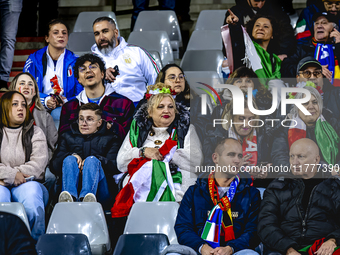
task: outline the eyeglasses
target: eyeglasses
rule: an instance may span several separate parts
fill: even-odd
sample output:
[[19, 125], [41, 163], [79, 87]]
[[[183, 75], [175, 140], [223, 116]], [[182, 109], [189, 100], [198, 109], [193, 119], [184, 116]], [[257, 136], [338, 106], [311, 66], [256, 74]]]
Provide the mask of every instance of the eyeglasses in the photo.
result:
[[[91, 65], [89, 65], [88, 68], [90, 71], [94, 71], [99, 67], [97, 65], [93, 64]], [[79, 67], [79, 69], [78, 69], [80, 73], [82, 73], [86, 72], [87, 68], [88, 67], [83, 66], [85, 67]]]
[[338, 2], [325, 2], [328, 7], [332, 7], [334, 4], [338, 9], [340, 6], [340, 2], [336, 1]]
[[102, 119], [97, 119], [97, 120], [93, 118], [90, 117], [86, 119], [82, 118], [77, 119], [77, 123], [81, 125], [85, 123], [88, 125], [92, 125], [93, 124], [97, 121], [101, 120]]
[[313, 76], [318, 78], [322, 77], [322, 72], [323, 71], [319, 70], [312, 72], [307, 70], [305, 71], [300, 71], [300, 72], [304, 77], [305, 78], [310, 78], [313, 73]]
[[267, 0], [253, 0], [256, 2], [265, 2]]
[[175, 82], [178, 77], [179, 80], [180, 81], [184, 81], [185, 77], [183, 74], [181, 74], [177, 77], [178, 76], [173, 75], [167, 76], [169, 77], [165, 80], [170, 80], [171, 82]]

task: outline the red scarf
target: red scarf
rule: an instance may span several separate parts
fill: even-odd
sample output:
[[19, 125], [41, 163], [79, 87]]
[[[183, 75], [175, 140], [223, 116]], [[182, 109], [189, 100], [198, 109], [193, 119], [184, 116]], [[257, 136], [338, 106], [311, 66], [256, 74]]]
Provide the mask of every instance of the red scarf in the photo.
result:
[[[33, 118], [33, 111], [35, 107], [35, 102], [33, 102], [29, 109], [29, 110], [32, 115]], [[36, 125], [35, 121], [34, 120], [33, 125]]]

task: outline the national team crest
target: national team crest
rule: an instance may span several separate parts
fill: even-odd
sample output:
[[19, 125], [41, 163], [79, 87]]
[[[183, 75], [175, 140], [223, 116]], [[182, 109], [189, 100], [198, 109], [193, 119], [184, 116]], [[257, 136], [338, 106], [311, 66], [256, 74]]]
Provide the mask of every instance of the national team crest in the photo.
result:
[[67, 75], [68, 73], [68, 77], [71, 77], [73, 74], [73, 70], [71, 65], [69, 65]]
[[132, 62], [129, 54], [128, 53], [124, 53], [126, 54], [123, 54], [124, 61], [128, 64], [132, 64], [130, 63]]

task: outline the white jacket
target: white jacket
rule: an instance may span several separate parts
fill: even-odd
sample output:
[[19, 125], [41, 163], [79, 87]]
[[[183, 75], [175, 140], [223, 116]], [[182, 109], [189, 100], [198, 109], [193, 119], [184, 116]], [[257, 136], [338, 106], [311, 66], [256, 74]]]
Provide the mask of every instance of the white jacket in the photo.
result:
[[159, 71], [159, 69], [156, 63], [148, 52], [140, 48], [140, 47], [127, 44], [123, 37], [118, 37], [119, 45], [112, 50], [108, 55], [105, 55], [100, 52], [96, 44], [91, 47], [92, 52], [103, 59], [107, 68], [118, 65], [120, 75], [117, 76], [115, 82], [111, 84], [116, 92], [128, 98], [134, 102], [140, 101], [143, 97], [146, 91], [146, 86], [154, 84]]

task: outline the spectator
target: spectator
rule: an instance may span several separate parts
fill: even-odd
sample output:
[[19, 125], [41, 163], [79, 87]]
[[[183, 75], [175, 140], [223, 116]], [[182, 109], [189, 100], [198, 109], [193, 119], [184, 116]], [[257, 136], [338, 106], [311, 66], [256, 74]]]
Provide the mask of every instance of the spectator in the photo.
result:
[[[94, 202], [98, 200], [102, 204], [104, 208], [112, 208], [112, 199], [116, 196], [117, 192], [115, 188], [116, 185], [113, 178], [113, 175], [120, 173], [117, 169], [116, 157], [121, 143], [117, 135], [107, 129], [107, 123], [101, 119], [102, 111], [98, 105], [94, 103], [87, 103], [80, 106], [78, 120], [71, 125], [71, 130], [63, 133], [51, 164], [51, 170], [62, 179], [62, 192], [59, 197], [59, 202], [71, 202], [75, 201]], [[80, 175], [82, 176], [82, 187], [78, 196], [78, 186]]]
[[[261, 187], [266, 188], [270, 181], [267, 177], [267, 172], [263, 171], [262, 167], [271, 163], [270, 152], [270, 139], [265, 127], [257, 127], [261, 125], [259, 120], [260, 118], [249, 110], [246, 95], [244, 101], [244, 115], [238, 115], [234, 114], [233, 102], [231, 101], [225, 107], [222, 114], [218, 115], [215, 111], [213, 115], [215, 120], [220, 120], [220, 122], [215, 122], [211, 121], [206, 127], [206, 131], [203, 146], [204, 161], [206, 166], [213, 166], [215, 162], [211, 156], [217, 143], [222, 140], [228, 138], [232, 138], [239, 141], [242, 144], [243, 158], [242, 166], [258, 166], [254, 169], [259, 170], [252, 173], [253, 177], [258, 178], [256, 185], [256, 187]], [[254, 109], [258, 109], [254, 99], [253, 102]]]
[[325, 13], [318, 13], [313, 16], [314, 28], [314, 37], [310, 40], [308, 45], [298, 45], [296, 53], [292, 56], [284, 60], [282, 64], [282, 77], [289, 78], [296, 77], [297, 66], [300, 60], [308, 56], [312, 56], [321, 63], [324, 76], [331, 81], [334, 86], [340, 86], [340, 69], [337, 61], [340, 57], [340, 35], [339, 31], [334, 28], [334, 18], [331, 14]]
[[[93, 24], [93, 28], [96, 44], [93, 45], [91, 49], [93, 53], [98, 55], [104, 60], [106, 68], [106, 78], [111, 84], [116, 92], [131, 99], [136, 107], [146, 91], [146, 84], [152, 85], [155, 81], [159, 70], [157, 65], [150, 54], [143, 49], [126, 43], [123, 37], [118, 37], [118, 31], [115, 23], [110, 17], [100, 17], [95, 20]], [[119, 73], [117, 77], [115, 77], [116, 73], [114, 67], [117, 65], [119, 69]]]
[[[45, 232], [45, 207], [48, 201], [48, 193], [45, 187], [38, 181], [42, 181], [44, 177], [44, 173], [48, 160], [47, 142], [44, 134], [39, 127], [33, 125], [25, 97], [17, 91], [9, 91], [2, 96], [0, 100], [1, 111], [0, 136], [1, 145], [0, 184], [0, 202], [19, 202], [24, 205], [30, 225], [32, 237], [36, 240]], [[34, 180], [26, 181], [30, 177]]]
[[[210, 173], [208, 178], [199, 178], [196, 183], [188, 189], [184, 196], [179, 209], [175, 225], [175, 229], [179, 244], [185, 245], [191, 247], [198, 253], [203, 255], [214, 254], [258, 254], [252, 250], [257, 246], [259, 242], [256, 231], [258, 215], [261, 201], [259, 191], [255, 188], [251, 186], [252, 181], [246, 173], [238, 173], [241, 166], [242, 156], [242, 147], [239, 142], [233, 139], [225, 139], [218, 142], [213, 154], [212, 155], [215, 166], [215, 171]], [[218, 170], [218, 167], [222, 168], [225, 170]]]
[[[195, 182], [196, 176], [192, 169], [194, 164], [200, 164], [202, 157], [201, 146], [194, 126], [190, 125], [189, 112], [180, 104], [176, 104], [170, 92], [170, 87], [161, 83], [148, 87], [147, 94], [148, 102], [141, 107], [136, 113], [129, 132], [124, 141], [118, 153], [117, 160], [118, 169], [122, 172], [127, 172], [132, 176], [129, 182], [118, 195], [116, 202], [112, 210], [113, 217], [123, 217], [128, 215], [132, 202], [127, 206], [121, 203], [120, 197], [133, 196], [135, 202], [144, 201], [181, 201], [183, 195], [187, 188]], [[149, 188], [140, 188], [144, 186], [150, 187], [149, 180], [156, 181], [150, 176], [158, 172], [162, 174], [163, 178], [171, 173], [172, 179], [166, 179], [167, 187], [161, 197], [156, 198], [156, 193], [160, 187], [156, 185]], [[190, 159], [190, 155], [195, 155], [195, 162]], [[130, 193], [132, 185], [134, 190]], [[138, 166], [135, 163], [141, 161]], [[151, 163], [156, 161], [161, 163], [155, 163]]]
[[106, 70], [102, 59], [92, 54], [86, 54], [77, 59], [75, 66], [75, 76], [84, 89], [76, 98], [63, 105], [60, 123], [59, 134], [71, 129], [70, 128], [70, 124], [78, 118], [79, 109], [81, 105], [89, 102], [98, 104], [103, 112], [102, 119], [108, 122], [107, 127], [119, 137], [123, 140], [130, 127], [134, 110], [133, 103], [127, 98], [115, 92], [110, 85], [105, 86], [103, 82], [105, 77]]
[[[325, 178], [327, 179], [320, 179], [324, 170], [320, 171], [313, 170], [312, 164], [321, 164], [320, 160], [319, 149], [316, 143], [309, 139], [304, 138], [294, 142], [290, 148], [289, 157], [289, 161], [292, 167], [293, 178], [282, 177], [273, 181], [268, 187], [264, 194], [264, 198], [261, 204], [261, 209], [259, 215], [258, 234], [265, 246], [271, 249], [265, 254], [333, 254], [335, 248], [340, 242], [339, 217], [340, 209], [337, 201], [340, 195], [340, 184], [339, 179]], [[330, 170], [326, 168], [326, 173]]]
[[19, 18], [22, 8], [22, 0], [0, 0], [0, 7], [1, 13], [0, 17], [1, 29], [0, 40], [1, 38], [0, 65], [0, 89], [7, 89], [7, 83], [9, 79], [13, 61], [17, 30], [18, 30], [18, 22]]
[[48, 23], [48, 29], [45, 38], [48, 45], [42, 49], [30, 55], [26, 61], [24, 69], [24, 72], [30, 72], [37, 82], [42, 104], [50, 111], [57, 128], [59, 127], [60, 114], [62, 105], [67, 101], [72, 99], [81, 92], [82, 88], [73, 74], [73, 67], [78, 56], [65, 48], [68, 42], [68, 28], [64, 21], [56, 19]]
[[[281, 33], [279, 33], [277, 39], [280, 45], [279, 50], [276, 54], [281, 56], [281, 54], [290, 55], [294, 52], [296, 43], [294, 37], [294, 32], [292, 27], [290, 23], [290, 19], [288, 15], [277, 5], [275, 5], [274, 1], [266, 0], [236, 0], [236, 5], [229, 9], [240, 19], [236, 22], [240, 25], [245, 26], [256, 14], [260, 14], [262, 16], [271, 16], [276, 18], [281, 27]], [[230, 23], [230, 12], [227, 11], [225, 17], [224, 25]]]
[[339, 119], [340, 117], [340, 104], [339, 100], [340, 96], [340, 88], [332, 86], [329, 80], [325, 79], [322, 73], [322, 67], [319, 61], [315, 60], [312, 56], [308, 56], [299, 61], [297, 69], [297, 74], [296, 78], [297, 82], [301, 84], [305, 84], [305, 82], [309, 81], [313, 82], [320, 93], [323, 99], [324, 106], [328, 109], [333, 113], [333, 117]]
[[[323, 101], [319, 92], [313, 87], [307, 86], [303, 88], [311, 93], [311, 97], [309, 101], [302, 104], [311, 115], [305, 115], [295, 104], [286, 118], [291, 122], [285, 122], [285, 127], [281, 126], [274, 138], [271, 155], [273, 164], [275, 166], [289, 166], [289, 149], [294, 142], [303, 138], [308, 138], [314, 141], [319, 146], [321, 153], [320, 155], [322, 163], [333, 164], [331, 165], [338, 164], [340, 159], [338, 151], [340, 140], [339, 136], [340, 128], [340, 124], [338, 120], [332, 117], [332, 114], [327, 109], [323, 108]], [[294, 99], [299, 99], [303, 98], [304, 93], [297, 93]]]
[[322, 0], [315, 0], [315, 2], [309, 5], [304, 9], [302, 11], [297, 22], [295, 31], [297, 42], [298, 44], [302, 44], [309, 45], [309, 43], [312, 38], [314, 30], [313, 29], [314, 24], [313, 17], [316, 13], [323, 12], [327, 12], [336, 16], [335, 21], [336, 25], [340, 25], [340, 20], [338, 14], [340, 10], [340, 0], [332, 0], [328, 1]]
[[[9, 90], [18, 91], [23, 94], [26, 99], [30, 112], [32, 115], [34, 120], [34, 124], [42, 130], [45, 135], [47, 141], [48, 151], [48, 162], [52, 157], [52, 153], [54, 152], [58, 137], [58, 132], [53, 121], [53, 119], [50, 114], [46, 111], [41, 103], [38, 86], [33, 76], [29, 73], [19, 73], [12, 81]], [[51, 198], [53, 198], [55, 191], [56, 178], [50, 171], [48, 166], [45, 171], [45, 180], [44, 184], [48, 190]]]
[[[134, 26], [138, 16], [140, 12], [145, 10], [147, 9], [149, 4], [149, 0], [134, 0], [132, 1], [133, 5], [133, 14], [131, 18], [131, 31], [133, 31]], [[159, 9], [162, 10], [175, 10], [176, 0], [158, 0], [159, 4]]]
[[35, 242], [31, 236], [24, 222], [17, 216], [10, 213], [4, 212], [0, 212], [0, 226], [1, 224], [0, 233], [0, 254], [23, 255], [21, 254], [33, 255], [37, 254], [35, 247]]
[[[236, 16], [229, 10], [232, 14], [228, 17], [227, 21], [229, 25], [230, 32], [230, 36], [232, 40], [232, 45], [227, 44], [228, 38], [225, 37], [222, 31], [223, 42], [228, 45], [227, 52], [232, 51], [234, 62], [233, 67], [237, 68], [244, 65], [248, 66], [252, 66], [252, 68], [257, 74], [262, 84], [267, 88], [269, 80], [274, 79], [280, 79], [281, 75], [280, 70], [281, 66], [281, 62], [287, 55], [276, 55], [279, 48], [279, 38], [280, 32], [277, 21], [273, 17], [260, 14], [253, 17], [247, 24], [246, 34], [237, 23], [239, 18]], [[244, 45], [246, 40], [249, 45]], [[254, 58], [254, 52], [258, 55]], [[239, 61], [243, 59], [246, 61]], [[244, 40], [243, 37], [247, 37]]]

